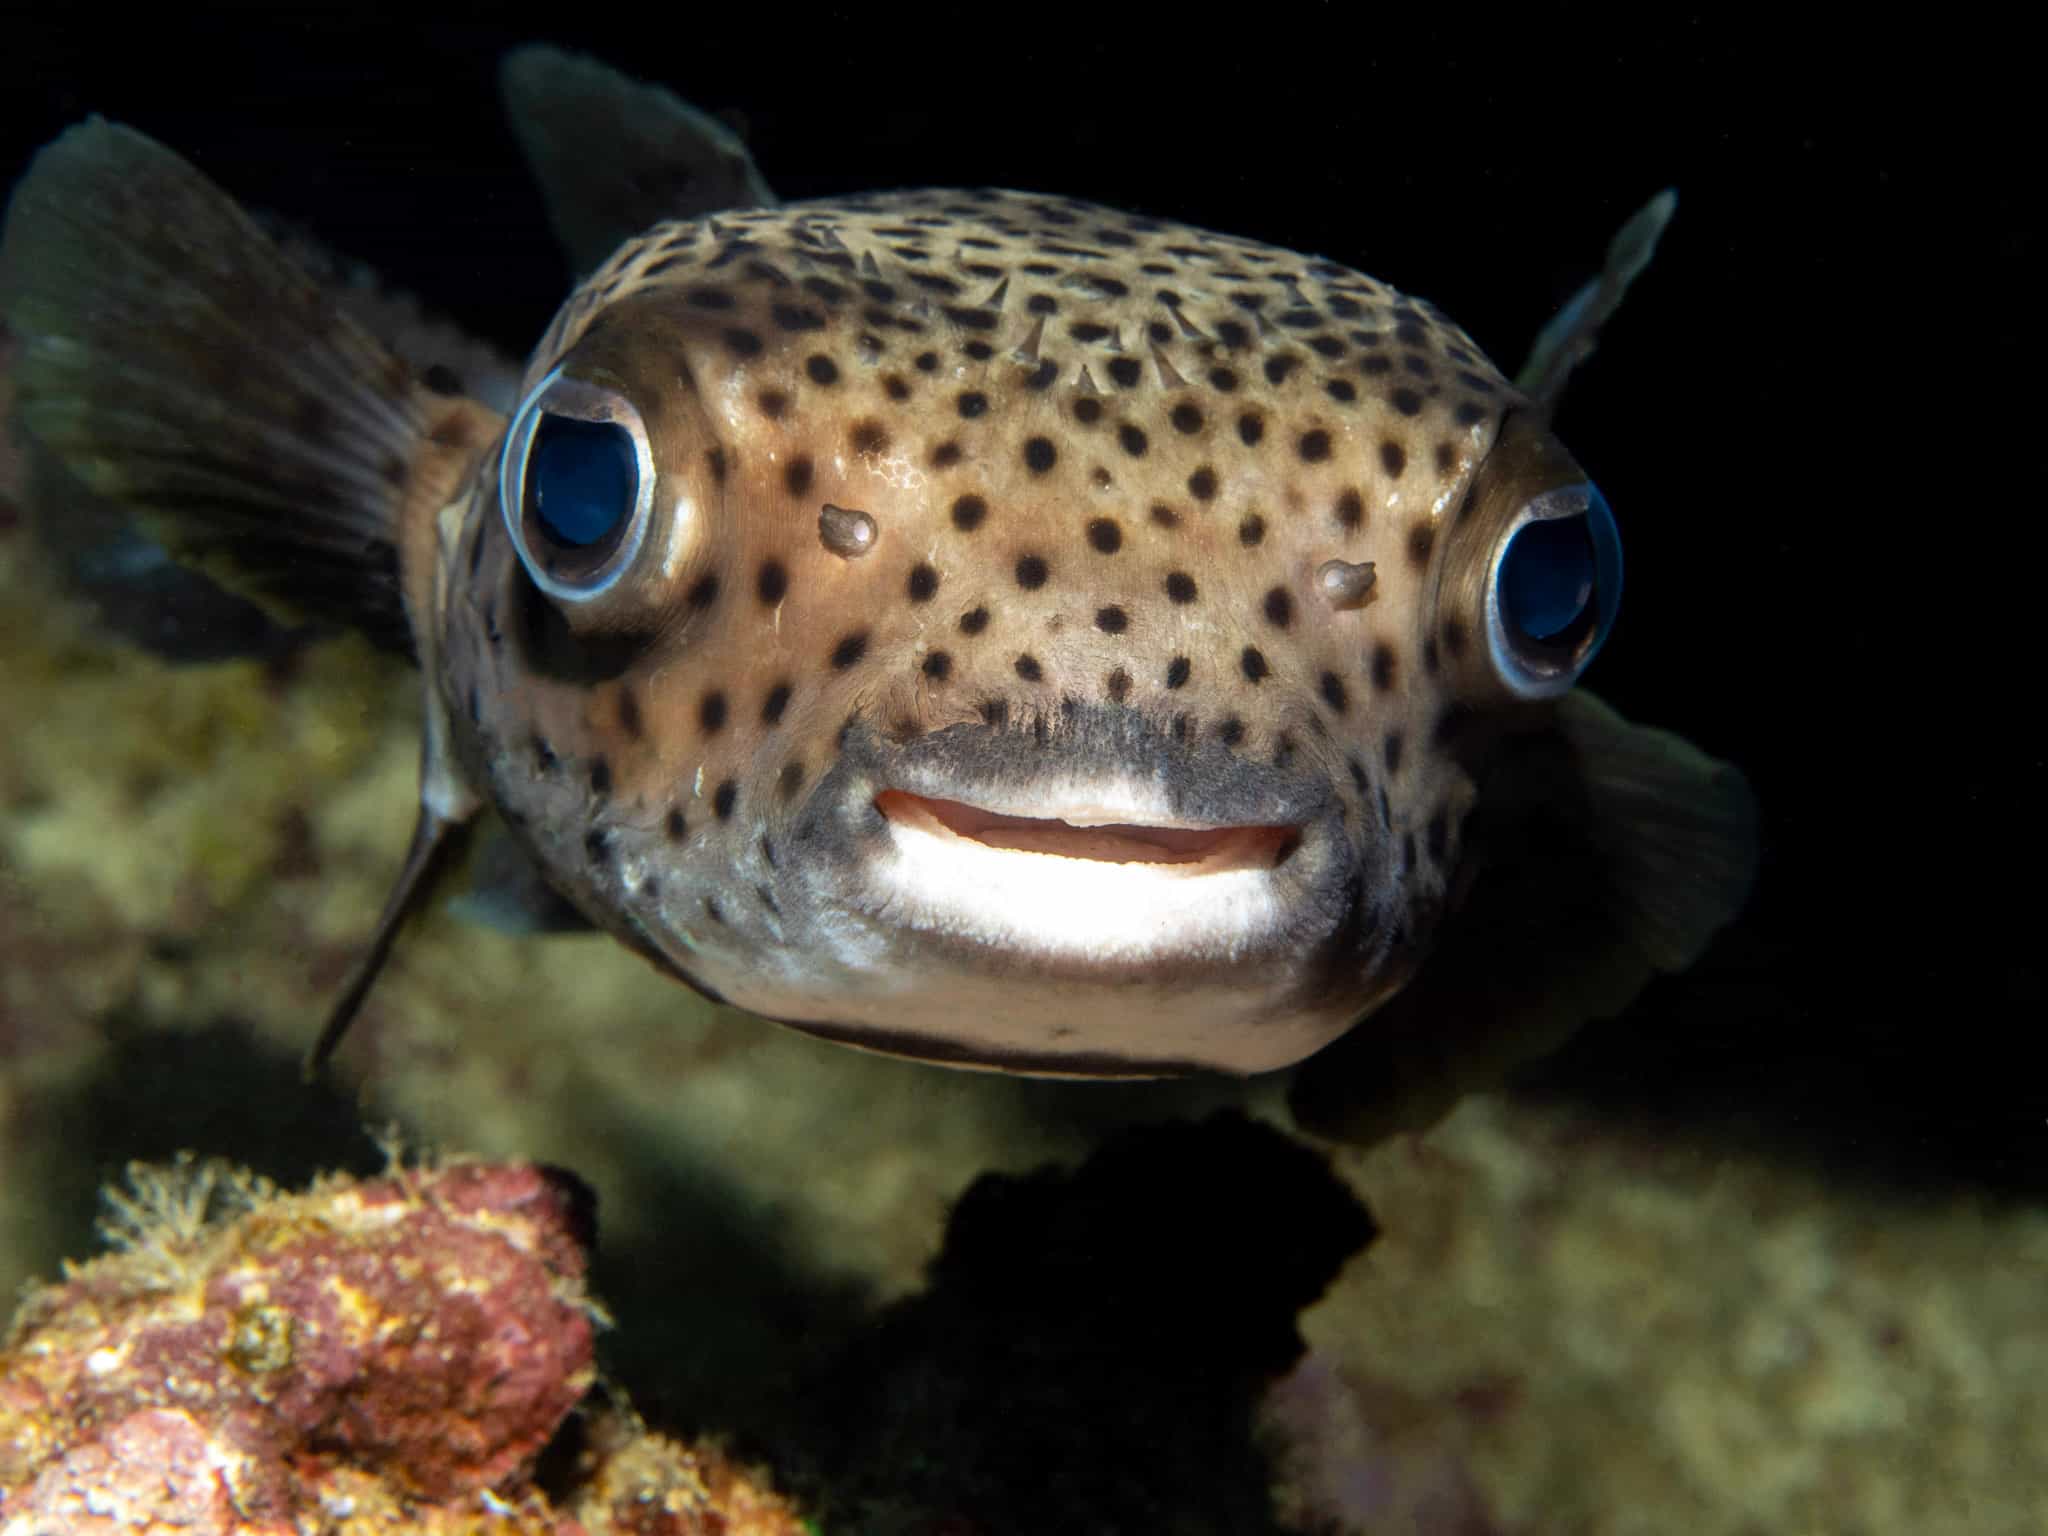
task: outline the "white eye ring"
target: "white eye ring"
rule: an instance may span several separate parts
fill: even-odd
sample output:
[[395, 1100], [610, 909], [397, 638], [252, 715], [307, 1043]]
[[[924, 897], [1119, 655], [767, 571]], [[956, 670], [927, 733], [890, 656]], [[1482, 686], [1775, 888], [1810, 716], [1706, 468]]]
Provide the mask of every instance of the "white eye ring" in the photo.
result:
[[[1493, 552], [1484, 587], [1484, 625], [1490, 660], [1502, 684], [1519, 699], [1540, 700], [1559, 697], [1573, 686], [1611, 632], [1622, 586], [1621, 546], [1611, 510], [1599, 490], [1588, 481], [1544, 492], [1523, 506]], [[1503, 595], [1503, 574], [1519, 534], [1534, 524], [1562, 522], [1579, 519], [1585, 530], [1589, 582], [1581, 617], [1554, 639], [1538, 639], [1523, 633], [1510, 618]]]
[[[539, 382], [521, 404], [504, 441], [499, 464], [499, 497], [502, 520], [527, 573], [544, 594], [560, 602], [585, 603], [607, 592], [633, 564], [651, 524], [656, 478], [645, 424], [636, 407], [622, 393], [569, 377], [558, 366]], [[550, 538], [541, 522], [537, 506], [527, 495], [527, 477], [536, 434], [547, 417], [618, 427], [630, 442], [636, 475], [632, 507], [615, 529], [587, 547], [570, 547]]]

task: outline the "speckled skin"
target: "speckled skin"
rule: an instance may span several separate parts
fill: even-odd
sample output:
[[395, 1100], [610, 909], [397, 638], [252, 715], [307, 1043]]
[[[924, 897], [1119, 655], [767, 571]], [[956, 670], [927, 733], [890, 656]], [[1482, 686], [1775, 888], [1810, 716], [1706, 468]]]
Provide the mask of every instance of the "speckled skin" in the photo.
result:
[[[528, 389], [554, 370], [625, 393], [644, 415], [658, 479], [651, 525], [631, 571], [594, 602], [548, 602], [523, 574], [488, 463], [448, 545], [439, 679], [462, 762], [558, 882], [597, 920], [699, 985], [768, 1016], [904, 1053], [1032, 1070], [1112, 1073], [1281, 1066], [1320, 1046], [1397, 987], [1416, 963], [1451, 878], [1470, 784], [1442, 726], [1501, 699], [1467, 652], [1479, 570], [1502, 512], [1579, 474], [1545, 436], [1533, 453], [1493, 452], [1516, 395], [1467, 337], [1428, 306], [1326, 260], [1065, 200], [983, 191], [902, 193], [669, 223], [626, 245], [576, 293], [532, 357]], [[908, 911], [872, 881], [888, 850], [874, 792], [887, 786], [1049, 816], [1076, 782], [1106, 773], [1158, 784], [1183, 823], [1293, 822], [1304, 835], [1275, 876], [1275, 921], [1138, 955], [1057, 956]], [[819, 536], [826, 507], [864, 511], [877, 528], [872, 551], [846, 559]], [[1331, 559], [1375, 568], [1365, 602], [1333, 605], [1316, 578]]]

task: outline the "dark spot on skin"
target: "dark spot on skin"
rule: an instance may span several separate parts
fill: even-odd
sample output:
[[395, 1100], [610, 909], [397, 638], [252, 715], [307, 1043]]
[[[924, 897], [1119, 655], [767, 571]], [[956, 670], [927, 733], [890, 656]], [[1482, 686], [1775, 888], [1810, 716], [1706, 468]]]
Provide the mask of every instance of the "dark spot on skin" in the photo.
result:
[[1007, 724], [1009, 709], [1007, 701], [1002, 699], [990, 699], [983, 701], [979, 708], [980, 717], [987, 726], [999, 728]]
[[1178, 713], [1173, 717], [1170, 729], [1175, 742], [1187, 742], [1192, 725], [1192, 717], [1186, 713]]
[[1095, 624], [1098, 629], [1109, 634], [1122, 634], [1128, 626], [1128, 617], [1124, 609], [1114, 604], [1098, 609], [1095, 616]]
[[1170, 508], [1163, 505], [1154, 505], [1149, 512], [1149, 518], [1158, 527], [1171, 530], [1178, 527], [1180, 520], [1179, 515]]
[[717, 733], [725, 724], [728, 712], [727, 699], [723, 692], [714, 690], [702, 698], [699, 712], [700, 726], [707, 735]]
[[792, 686], [788, 681], [775, 684], [764, 698], [760, 716], [762, 723], [771, 726], [779, 723], [791, 698]]
[[1365, 356], [1359, 363], [1360, 371], [1368, 377], [1382, 376], [1392, 370], [1393, 364], [1389, 357], [1379, 354]]
[[1440, 442], [1435, 446], [1434, 455], [1435, 467], [1440, 475], [1448, 475], [1452, 470], [1456, 462], [1457, 452], [1455, 446], [1448, 442]]
[[1245, 412], [1240, 415], [1237, 422], [1237, 428], [1241, 441], [1247, 446], [1255, 446], [1263, 439], [1264, 425], [1262, 417], [1257, 412]]
[[1442, 643], [1444, 649], [1454, 661], [1462, 658], [1465, 650], [1467, 634], [1463, 623], [1455, 617], [1445, 619], [1442, 629]]
[[1014, 576], [1018, 586], [1025, 590], [1036, 590], [1044, 586], [1049, 576], [1049, 565], [1043, 557], [1036, 554], [1026, 554], [1019, 557], [1014, 567]]
[[1023, 460], [1032, 474], [1043, 474], [1049, 472], [1057, 461], [1057, 451], [1051, 440], [1043, 436], [1034, 436], [1026, 440], [1023, 449]]
[[1429, 562], [1433, 548], [1435, 533], [1433, 526], [1425, 522], [1420, 522], [1411, 527], [1407, 542], [1407, 556], [1410, 563], [1418, 568], [1425, 567]]
[[708, 920], [721, 926], [725, 925], [726, 920], [720, 907], [715, 899], [707, 896], [703, 900], [703, 909]]
[[1319, 688], [1324, 701], [1334, 713], [1342, 715], [1348, 707], [1348, 694], [1342, 679], [1334, 672], [1324, 671], [1319, 680]]
[[1396, 411], [1405, 416], [1414, 416], [1420, 413], [1423, 403], [1422, 396], [1414, 389], [1403, 386], [1392, 391], [1388, 397], [1390, 403]]
[[1106, 518], [1096, 518], [1087, 525], [1087, 538], [1092, 548], [1103, 554], [1114, 554], [1121, 548], [1122, 538], [1120, 527], [1114, 520]]
[[1170, 416], [1171, 423], [1178, 432], [1191, 435], [1200, 431], [1204, 423], [1204, 419], [1201, 410], [1191, 402], [1184, 401], [1175, 405]]
[[749, 358], [759, 355], [764, 348], [759, 336], [751, 330], [734, 327], [724, 331], [723, 340], [727, 348], [737, 356]]
[[978, 606], [962, 615], [959, 621], [959, 627], [962, 633], [972, 636], [980, 634], [987, 626], [990, 617], [987, 608]]
[[585, 833], [584, 846], [587, 860], [594, 865], [602, 865], [608, 862], [610, 857], [610, 843], [609, 834], [603, 829], [592, 829]]
[[1278, 628], [1285, 629], [1291, 624], [1293, 613], [1293, 601], [1291, 595], [1284, 587], [1276, 586], [1268, 590], [1263, 599], [1263, 611], [1268, 622]]
[[1239, 387], [1239, 376], [1232, 370], [1220, 367], [1211, 370], [1208, 376], [1208, 381], [1212, 387], [1220, 393], [1232, 393]]
[[801, 456], [790, 461], [785, 468], [784, 477], [787, 490], [793, 496], [804, 496], [811, 486], [813, 474], [813, 467], [810, 458]]
[[1188, 657], [1182, 655], [1173, 657], [1165, 672], [1165, 683], [1168, 689], [1178, 689], [1185, 685], [1191, 673], [1191, 663]]
[[714, 447], [706, 450], [705, 455], [706, 463], [714, 481], [722, 484], [727, 474], [727, 459], [725, 451], [722, 447]]
[[701, 611], [711, 606], [717, 598], [720, 584], [717, 575], [713, 573], [704, 576], [691, 586], [686, 595], [687, 604], [693, 611]]
[[1198, 594], [1197, 584], [1192, 576], [1183, 571], [1173, 571], [1165, 578], [1164, 589], [1171, 602], [1182, 605], [1194, 602]]
[[1367, 789], [1369, 782], [1367, 770], [1357, 757], [1353, 756], [1348, 759], [1347, 765], [1355, 789], [1362, 793]]
[[1240, 659], [1241, 670], [1246, 679], [1255, 684], [1260, 682], [1271, 672], [1268, 663], [1262, 652], [1257, 648], [1248, 646], [1243, 649]]
[[1059, 365], [1051, 359], [1044, 359], [1038, 366], [1025, 380], [1026, 386], [1031, 390], [1041, 392], [1049, 388], [1057, 381], [1059, 374]]
[[846, 670], [860, 661], [865, 654], [869, 638], [869, 632], [863, 630], [850, 633], [839, 640], [831, 652], [830, 661], [834, 670]]
[[422, 383], [431, 392], [444, 397], [458, 395], [463, 392], [462, 382], [457, 374], [445, 365], [436, 363], [428, 367], [422, 377]]
[[588, 771], [588, 782], [590, 790], [595, 796], [604, 797], [609, 795], [612, 783], [612, 777], [608, 760], [600, 755], [591, 764]]
[[1248, 548], [1257, 546], [1262, 542], [1266, 532], [1266, 522], [1260, 514], [1252, 513], [1242, 519], [1238, 528], [1238, 538], [1241, 545]]
[[972, 532], [980, 526], [986, 517], [987, 505], [981, 497], [974, 495], [963, 495], [955, 501], [951, 509], [951, 519], [955, 528], [962, 532]]
[[921, 603], [927, 601], [934, 595], [939, 585], [938, 573], [929, 563], [921, 562], [910, 570], [906, 585], [907, 596], [912, 603]]
[[1028, 682], [1039, 682], [1042, 678], [1042, 669], [1040, 663], [1029, 653], [1017, 655], [1014, 662], [1014, 670], [1019, 678]]
[[558, 764], [558, 758], [547, 741], [536, 734], [531, 740], [530, 744], [538, 770], [545, 773], [553, 771]]
[[1331, 452], [1331, 442], [1329, 433], [1321, 429], [1315, 429], [1303, 434], [1298, 440], [1297, 451], [1302, 461], [1313, 463], [1327, 461]]
[[[622, 687], [618, 697], [618, 719], [621, 730], [630, 738], [637, 740], [643, 736], [643, 720], [637, 697], [630, 687]], [[472, 717], [474, 717], [474, 706], [472, 706]]]
[[1379, 446], [1379, 453], [1381, 465], [1385, 473], [1391, 478], [1399, 478], [1405, 470], [1407, 458], [1405, 448], [1399, 443], [1392, 440], [1383, 440]]
[[1146, 434], [1138, 427], [1129, 423], [1123, 423], [1119, 428], [1118, 433], [1120, 445], [1125, 453], [1133, 457], [1141, 457], [1147, 452], [1148, 442]]
[[787, 592], [788, 576], [786, 568], [777, 560], [770, 559], [763, 562], [757, 575], [757, 595], [763, 604], [772, 607], [781, 601]]
[[879, 423], [869, 420], [856, 423], [849, 431], [849, 444], [857, 454], [877, 454], [887, 449], [889, 440], [886, 432]]
[[925, 676], [935, 681], [943, 681], [949, 676], [952, 664], [950, 654], [942, 650], [936, 650], [927, 654], [923, 661], [921, 670]]
[[758, 900], [766, 911], [774, 916], [780, 916], [779, 908], [767, 886], [763, 884], [756, 884], [755, 891]]
[[1392, 691], [1396, 681], [1396, 657], [1393, 648], [1387, 642], [1380, 642], [1374, 646], [1370, 657], [1369, 668], [1371, 680], [1375, 689], [1381, 692]]
[[698, 287], [689, 290], [686, 296], [687, 300], [692, 306], [707, 310], [726, 310], [732, 308], [734, 301], [729, 293], [719, 289]]
[[960, 394], [956, 400], [956, 408], [962, 419], [975, 419], [985, 414], [988, 407], [987, 395], [978, 391], [968, 391]]
[[1085, 425], [1092, 425], [1098, 422], [1103, 412], [1102, 401], [1091, 396], [1083, 396], [1074, 402], [1074, 413], [1076, 420]]
[[801, 762], [791, 761], [784, 766], [778, 777], [778, 792], [781, 798], [786, 801], [794, 797], [803, 780], [804, 772]]
[[1264, 366], [1264, 373], [1269, 383], [1276, 385], [1282, 384], [1301, 361], [1298, 356], [1283, 354], [1268, 359]]
[[813, 383], [822, 386], [836, 385], [839, 378], [839, 371], [832, 359], [822, 354], [812, 354], [806, 361], [806, 373]]
[[933, 450], [931, 457], [932, 467], [941, 469], [948, 468], [959, 462], [963, 455], [963, 450], [958, 442], [950, 440], [941, 444]]
[[789, 404], [788, 396], [784, 392], [777, 390], [763, 390], [757, 398], [758, 405], [762, 413], [771, 420], [780, 420], [786, 415]]
[[738, 788], [736, 781], [729, 778], [719, 783], [714, 793], [713, 802], [714, 813], [720, 821], [726, 821], [730, 819], [737, 804]]
[[931, 372], [938, 368], [940, 359], [936, 352], [926, 351], [918, 355], [914, 360], [914, 364], [920, 371]]
[[1251, 335], [1247, 327], [1238, 321], [1231, 320], [1220, 322], [1216, 327], [1216, 333], [1219, 341], [1229, 350], [1242, 350], [1250, 345]]
[[1398, 774], [1403, 758], [1405, 741], [1400, 731], [1389, 731], [1383, 739], [1383, 760], [1386, 771], [1390, 776]]
[[681, 842], [686, 838], [688, 829], [686, 817], [680, 809], [672, 809], [667, 812], [664, 825], [666, 835], [670, 841]]
[[1135, 387], [1139, 382], [1141, 375], [1140, 365], [1136, 359], [1127, 357], [1112, 358], [1108, 364], [1108, 371], [1113, 381], [1121, 388], [1127, 389]]
[[1225, 718], [1218, 730], [1218, 737], [1227, 747], [1236, 747], [1244, 740], [1245, 730], [1242, 720], [1234, 715]]
[[886, 394], [892, 401], [901, 402], [909, 398], [911, 391], [906, 381], [899, 375], [891, 374], [884, 377], [882, 382]]
[[1106, 681], [1107, 692], [1113, 701], [1121, 703], [1127, 698], [1131, 687], [1131, 679], [1127, 671], [1118, 667], [1110, 673]]
[[1056, 313], [1058, 309], [1058, 301], [1051, 296], [1040, 294], [1036, 294], [1029, 297], [1026, 302], [1027, 311], [1036, 315], [1048, 315]]

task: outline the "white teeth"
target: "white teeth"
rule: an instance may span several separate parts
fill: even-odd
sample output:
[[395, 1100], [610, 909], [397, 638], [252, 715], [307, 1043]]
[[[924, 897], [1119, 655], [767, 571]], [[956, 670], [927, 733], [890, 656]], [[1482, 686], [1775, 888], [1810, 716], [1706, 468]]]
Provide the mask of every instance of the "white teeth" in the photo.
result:
[[[892, 853], [875, 870], [893, 905], [913, 926], [972, 936], [981, 942], [1022, 953], [1114, 963], [1142, 963], [1172, 957], [1228, 959], [1269, 933], [1281, 916], [1272, 870], [1276, 845], [1287, 829], [1274, 827], [1226, 828], [1206, 853], [1185, 859], [1126, 857], [1125, 839], [1107, 835], [1091, 838], [1077, 828], [1112, 825], [1154, 830], [1133, 816], [1128, 806], [1060, 807], [1057, 819], [1046, 818], [1044, 804], [1033, 807], [1047, 836], [989, 841], [957, 831], [916, 797], [895, 794], [887, 807]], [[976, 808], [1007, 819], [1015, 813]]]

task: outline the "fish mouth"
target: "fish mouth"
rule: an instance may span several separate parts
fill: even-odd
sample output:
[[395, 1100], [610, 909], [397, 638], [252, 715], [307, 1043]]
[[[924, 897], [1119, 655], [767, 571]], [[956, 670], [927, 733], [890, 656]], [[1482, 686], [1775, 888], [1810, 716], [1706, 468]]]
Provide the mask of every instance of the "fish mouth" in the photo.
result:
[[975, 844], [987, 849], [1111, 865], [1146, 865], [1186, 877], [1277, 868], [1301, 846], [1302, 827], [1287, 823], [1239, 825], [1168, 825], [1131, 822], [1107, 807], [1065, 806], [1057, 816], [1026, 816], [954, 799], [889, 788], [875, 796], [874, 807], [894, 828], [913, 836]]

